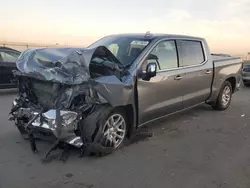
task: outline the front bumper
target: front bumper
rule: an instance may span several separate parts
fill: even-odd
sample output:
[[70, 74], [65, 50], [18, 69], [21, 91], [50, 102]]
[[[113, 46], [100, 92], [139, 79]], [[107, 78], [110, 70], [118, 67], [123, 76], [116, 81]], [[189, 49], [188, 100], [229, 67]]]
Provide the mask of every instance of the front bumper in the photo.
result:
[[55, 129], [50, 127], [47, 123], [39, 124], [35, 122], [33, 124], [32, 122], [32, 127], [34, 136], [41, 139], [48, 140], [59, 140], [67, 143], [73, 146], [80, 148], [83, 144], [82, 140], [80, 136], [76, 136], [74, 132], [70, 131], [63, 131], [63, 133], [59, 136], [56, 130]]
[[[37, 116], [33, 122], [27, 126], [28, 123], [19, 123], [21, 122], [16, 123], [19, 130], [23, 130], [22, 132], [26, 131], [28, 134], [32, 134], [32, 137], [38, 138], [44, 140], [56, 140], [67, 143], [73, 146], [80, 148], [83, 144], [81, 137], [76, 135], [77, 125], [80, 118], [76, 112], [54, 109], [49, 110], [38, 115], [38, 110], [27, 108], [20, 108], [13, 113], [14, 118], [22, 118], [24, 117], [30, 120], [36, 116]], [[13, 108], [18, 104], [14, 99], [13, 104]]]

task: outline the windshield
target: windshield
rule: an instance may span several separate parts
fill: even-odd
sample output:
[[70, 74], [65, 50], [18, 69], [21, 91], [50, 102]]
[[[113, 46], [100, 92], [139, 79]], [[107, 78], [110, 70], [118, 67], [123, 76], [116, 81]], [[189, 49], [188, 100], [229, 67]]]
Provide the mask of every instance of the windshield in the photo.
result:
[[88, 47], [90, 48], [94, 48], [100, 46], [104, 46], [108, 48], [121, 63], [125, 66], [131, 65], [134, 61], [141, 53], [144, 49], [151, 41], [152, 40], [142, 38], [126, 36], [108, 36], [99, 40], [93, 44]]

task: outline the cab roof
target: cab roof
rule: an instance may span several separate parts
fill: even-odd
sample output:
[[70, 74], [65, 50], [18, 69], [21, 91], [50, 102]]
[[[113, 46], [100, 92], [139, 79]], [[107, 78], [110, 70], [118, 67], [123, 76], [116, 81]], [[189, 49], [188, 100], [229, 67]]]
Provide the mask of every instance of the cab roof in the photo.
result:
[[115, 36], [132, 37], [144, 39], [149, 39], [153, 40], [153, 39], [170, 38], [180, 38], [201, 40], [205, 40], [203, 38], [191, 36], [185, 35], [168, 34], [154, 33], [156, 34], [152, 33], [126, 33], [122, 34], [114, 34], [109, 36]]

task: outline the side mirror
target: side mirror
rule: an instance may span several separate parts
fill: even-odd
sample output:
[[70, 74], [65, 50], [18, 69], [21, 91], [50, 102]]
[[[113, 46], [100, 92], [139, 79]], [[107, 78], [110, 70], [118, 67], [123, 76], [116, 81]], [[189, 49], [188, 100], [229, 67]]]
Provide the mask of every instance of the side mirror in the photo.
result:
[[144, 80], [145, 80], [149, 81], [150, 79], [151, 78], [155, 76], [156, 76], [157, 68], [157, 67], [156, 63], [151, 62], [150, 64], [149, 62], [146, 68], [146, 73], [143, 79]]

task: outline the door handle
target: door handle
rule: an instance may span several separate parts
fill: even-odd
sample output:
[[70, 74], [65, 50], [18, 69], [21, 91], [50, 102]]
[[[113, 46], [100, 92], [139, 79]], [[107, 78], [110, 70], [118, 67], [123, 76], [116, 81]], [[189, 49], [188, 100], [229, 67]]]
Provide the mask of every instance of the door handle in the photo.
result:
[[211, 74], [213, 72], [210, 70], [206, 70], [205, 74]]
[[174, 76], [174, 80], [181, 80], [183, 77], [184, 76], [178, 75], [175, 77]]

